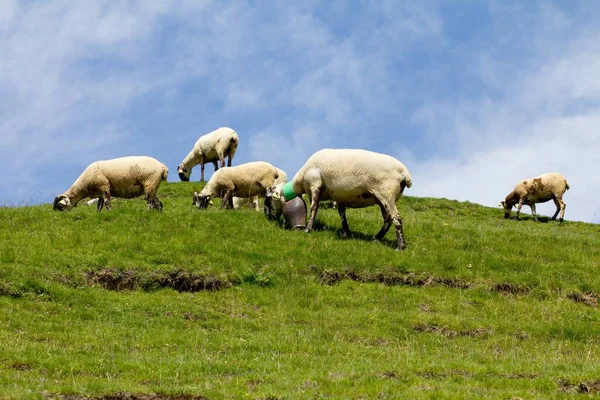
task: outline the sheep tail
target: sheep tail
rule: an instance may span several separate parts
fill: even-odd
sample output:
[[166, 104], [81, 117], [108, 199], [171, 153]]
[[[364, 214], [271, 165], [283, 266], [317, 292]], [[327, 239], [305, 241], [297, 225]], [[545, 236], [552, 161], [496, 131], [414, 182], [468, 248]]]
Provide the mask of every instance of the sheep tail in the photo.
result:
[[407, 177], [405, 174], [404, 179], [404, 183], [408, 189], [412, 187], [412, 179], [409, 174]]
[[162, 181], [166, 181], [168, 176], [168, 173], [169, 171], [167, 167], [163, 165], [163, 173], [161, 179]]
[[568, 189], [569, 191], [570, 187], [569, 183], [565, 180], [565, 185], [567, 191]]

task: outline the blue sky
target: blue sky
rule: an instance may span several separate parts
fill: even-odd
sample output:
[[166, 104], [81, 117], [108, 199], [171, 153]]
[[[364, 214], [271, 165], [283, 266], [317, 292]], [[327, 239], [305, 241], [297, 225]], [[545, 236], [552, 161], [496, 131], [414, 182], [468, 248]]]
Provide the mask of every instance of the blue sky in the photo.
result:
[[[224, 125], [234, 128], [241, 138], [234, 164], [258, 160], [269, 161], [292, 176], [312, 153], [324, 147], [369, 149], [393, 155], [403, 161], [412, 174], [414, 185], [406, 195], [449, 198], [496, 206], [520, 179], [558, 170], [568, 178], [572, 189], [565, 195], [567, 219], [600, 223], [600, 28], [595, 16], [600, 15], [600, 3], [589, 1], [350, 1], [261, 2], [257, 1], [5, 1], [0, 2], [0, 164], [0, 206], [47, 203], [67, 189], [88, 164], [96, 160], [131, 155], [151, 155], [170, 167], [170, 181], [177, 181], [176, 168], [199, 136]], [[552, 215], [553, 204], [538, 206], [538, 212]], [[192, 181], [199, 179], [199, 171], [192, 172]]]

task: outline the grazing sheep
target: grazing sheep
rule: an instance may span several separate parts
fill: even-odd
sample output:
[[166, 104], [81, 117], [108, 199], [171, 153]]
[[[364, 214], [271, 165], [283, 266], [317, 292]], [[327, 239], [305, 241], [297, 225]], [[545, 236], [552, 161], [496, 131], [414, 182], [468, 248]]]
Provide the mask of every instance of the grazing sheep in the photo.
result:
[[106, 204], [106, 209], [110, 211], [111, 197], [132, 198], [145, 194], [149, 209], [154, 208], [162, 211], [162, 204], [156, 195], [157, 189], [162, 181], [166, 181], [168, 174], [168, 168], [156, 159], [146, 156], [131, 156], [95, 162], [89, 165], [68, 190], [54, 199], [53, 210], [62, 211], [68, 211], [75, 207], [79, 201], [87, 197], [98, 198], [96, 210], [100, 211]]
[[200, 193], [194, 192], [193, 199], [193, 203], [196, 207], [206, 209], [210, 203], [211, 198], [218, 196], [221, 200], [221, 208], [233, 209], [233, 197], [242, 197], [247, 198], [255, 196], [264, 196], [267, 188], [273, 185], [281, 179], [280, 175], [283, 171], [266, 162], [260, 161], [256, 162], [251, 162], [232, 167], [223, 168], [216, 171]]
[[555, 220], [560, 211], [559, 223], [563, 221], [566, 205], [562, 198], [566, 190], [571, 189], [565, 177], [559, 173], [554, 172], [541, 175], [535, 178], [523, 180], [517, 184], [511, 193], [506, 196], [505, 200], [500, 203], [505, 212], [505, 218], [509, 218], [513, 206], [517, 204], [517, 209], [515, 219], [518, 219], [522, 205], [526, 204], [530, 207], [535, 222], [538, 221], [536, 213], [535, 203], [541, 203], [553, 200], [556, 206], [556, 211], [551, 220]]
[[204, 175], [205, 163], [212, 162], [216, 172], [218, 169], [217, 161], [220, 161], [220, 167], [225, 167], [225, 158], [228, 157], [227, 166], [231, 167], [233, 158], [236, 152], [239, 141], [239, 137], [233, 129], [225, 127], [221, 127], [214, 131], [200, 137], [196, 142], [193, 148], [178, 167], [177, 171], [181, 181], [189, 181], [192, 168], [199, 163], [201, 167], [201, 182], [204, 182]]
[[332, 200], [337, 202], [337, 207], [342, 223], [342, 237], [347, 238], [349, 231], [346, 215], [346, 208], [360, 208], [378, 204], [385, 223], [374, 238], [381, 241], [393, 222], [396, 229], [397, 243], [397, 251], [406, 248], [403, 234], [402, 221], [396, 207], [396, 202], [401, 196], [405, 188], [413, 186], [409, 171], [401, 162], [390, 156], [365, 150], [351, 149], [324, 149], [313, 154], [290, 182], [284, 185], [280, 184], [270, 189], [265, 200], [265, 212], [268, 216], [277, 218], [283, 203], [305, 193], [309, 194], [312, 200], [309, 220], [305, 232], [312, 231], [320, 202], [324, 200]]

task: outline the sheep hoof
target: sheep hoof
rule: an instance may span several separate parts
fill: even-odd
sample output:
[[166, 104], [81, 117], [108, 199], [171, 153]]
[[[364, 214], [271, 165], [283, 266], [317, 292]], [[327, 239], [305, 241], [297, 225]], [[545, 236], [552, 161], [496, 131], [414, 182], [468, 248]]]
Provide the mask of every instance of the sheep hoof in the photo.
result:
[[397, 251], [401, 251], [405, 249], [406, 247], [407, 246], [403, 243], [397, 247], [396, 248], [395, 250]]
[[311, 233], [312, 230], [308, 228], [307, 228], [303, 230], [305, 231], [303, 232], [307, 233]]

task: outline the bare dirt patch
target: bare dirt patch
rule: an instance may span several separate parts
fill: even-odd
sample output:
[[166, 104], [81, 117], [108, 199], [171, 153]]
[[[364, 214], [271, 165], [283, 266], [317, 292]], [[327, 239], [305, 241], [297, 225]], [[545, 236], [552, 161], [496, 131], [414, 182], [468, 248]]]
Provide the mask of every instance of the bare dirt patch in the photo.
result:
[[141, 289], [146, 290], [154, 290], [164, 288], [170, 288], [180, 292], [194, 292], [207, 290], [214, 291], [228, 288], [238, 283], [225, 277], [209, 274], [197, 274], [182, 270], [150, 273], [134, 270], [124, 270], [117, 268], [103, 268], [99, 270], [91, 270], [86, 273], [86, 278], [89, 285], [98, 285], [108, 290], [120, 291]]
[[416, 332], [429, 333], [436, 333], [451, 339], [459, 337], [471, 337], [476, 338], [483, 337], [492, 333], [490, 329], [483, 328], [479, 328], [466, 330], [456, 330], [444, 327], [440, 327], [436, 325], [426, 324], [416, 324], [413, 328]]
[[392, 286], [398, 285], [417, 286], [429, 286], [438, 285], [455, 288], [466, 289], [470, 287], [471, 283], [462, 279], [439, 277], [428, 275], [421, 275], [411, 272], [402, 272], [389, 270], [376, 272], [357, 272], [352, 270], [348, 270], [341, 272], [333, 270], [324, 270], [319, 275], [319, 281], [324, 284], [329, 285], [334, 285], [345, 279], [365, 283], [381, 283]]
[[582, 303], [589, 306], [596, 307], [598, 306], [598, 300], [600, 296], [598, 294], [591, 292], [579, 293], [575, 292], [567, 294], [567, 298], [573, 301], [578, 303]]
[[45, 399], [52, 400], [209, 400], [206, 397], [199, 395], [181, 394], [175, 395], [155, 393], [149, 394], [141, 394], [123, 393], [119, 393], [97, 396], [87, 396], [71, 394], [48, 394], [44, 396]]
[[517, 295], [524, 295], [528, 294], [532, 289], [528, 286], [524, 285], [505, 282], [506, 283], [501, 283], [493, 285], [491, 289], [496, 292], [504, 294]]
[[22, 371], [28, 371], [33, 369], [33, 366], [29, 364], [25, 363], [15, 363], [10, 366], [10, 367], [15, 370]]
[[600, 381], [586, 382], [575, 383], [563, 380], [558, 382], [559, 390], [565, 392], [569, 393], [590, 394], [596, 394], [600, 393]]

